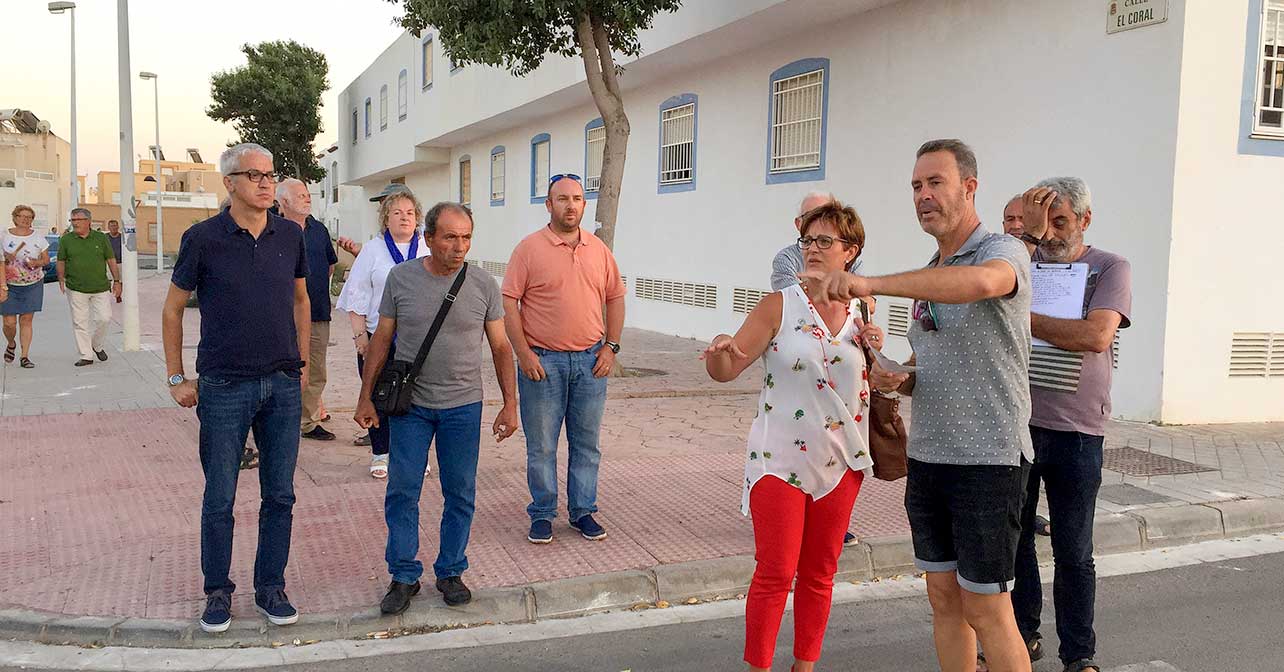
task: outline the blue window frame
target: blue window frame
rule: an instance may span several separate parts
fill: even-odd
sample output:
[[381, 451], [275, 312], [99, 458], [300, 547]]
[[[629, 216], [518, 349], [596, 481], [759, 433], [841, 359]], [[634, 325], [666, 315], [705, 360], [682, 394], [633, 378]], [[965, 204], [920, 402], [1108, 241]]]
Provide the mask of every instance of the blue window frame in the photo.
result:
[[551, 159], [551, 136], [547, 133], [542, 133], [532, 137], [530, 144], [530, 203], [541, 203], [547, 198], [548, 188], [548, 181], [551, 175], [550, 171]]
[[601, 172], [604, 162], [605, 136], [604, 120], [599, 117], [586, 124], [584, 134], [584, 161], [583, 184], [586, 200], [595, 200], [600, 192]]
[[694, 191], [696, 187], [696, 151], [698, 136], [698, 95], [690, 93], [670, 97], [659, 106], [658, 194]]
[[408, 74], [407, 70], [403, 68], [400, 72], [398, 78], [398, 88], [397, 92], [398, 100], [398, 121], [406, 120], [408, 108]]
[[433, 35], [430, 32], [423, 37], [421, 44], [421, 70], [422, 90], [428, 90], [432, 87], [433, 81]]
[[357, 144], [359, 132], [359, 114], [357, 109], [353, 107], [351, 118], [351, 130], [352, 144]]
[[489, 182], [490, 204], [493, 207], [503, 206], [505, 202], [506, 186], [506, 151], [504, 146], [495, 146], [490, 153], [490, 178]]
[[467, 206], [471, 206], [471, 199], [473, 183], [472, 176], [471, 155], [465, 154], [458, 159], [458, 202], [463, 205]]
[[769, 78], [766, 162], [766, 184], [772, 184], [824, 180], [825, 169], [830, 73], [830, 60], [825, 58], [810, 58], [796, 61], [774, 71]]
[[[1268, 44], [1276, 42], [1275, 33], [1269, 29], [1278, 29], [1277, 22], [1284, 21], [1284, 13], [1280, 12], [1279, 0], [1250, 0], [1245, 43], [1245, 58], [1241, 100], [1241, 119], [1238, 152], [1245, 155], [1284, 157], [1284, 134], [1273, 127], [1274, 123], [1264, 124], [1263, 102], [1269, 101], [1274, 108], [1279, 96], [1278, 74], [1268, 78], [1265, 72], [1269, 64], [1283, 52], [1280, 44]], [[1276, 117], [1264, 120], [1270, 122], [1276, 122]]]
[[364, 104], [364, 135], [369, 138], [371, 134], [371, 123], [372, 105], [371, 98], [367, 97]]

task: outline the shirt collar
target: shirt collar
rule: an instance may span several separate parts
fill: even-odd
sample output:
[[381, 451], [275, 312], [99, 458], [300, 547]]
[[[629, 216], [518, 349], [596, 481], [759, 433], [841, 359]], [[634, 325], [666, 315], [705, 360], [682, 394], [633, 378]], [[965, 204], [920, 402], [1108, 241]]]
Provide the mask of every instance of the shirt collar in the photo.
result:
[[[222, 221], [223, 227], [226, 232], [230, 234], [235, 234], [241, 228], [230, 213], [230, 207], [221, 211], [219, 215]], [[268, 234], [275, 233], [277, 222], [273, 220], [280, 220], [281, 218], [268, 211], [266, 226], [263, 233]], [[288, 223], [294, 225], [293, 221]]]
[[[950, 260], [952, 260], [974, 253], [983, 241], [990, 233], [986, 228], [983, 223], [978, 223], [973, 231], [968, 238], [957, 252], [950, 256]], [[934, 265], [939, 261], [940, 254], [939, 249], [931, 258], [929, 265]]]
[[[551, 225], [545, 225], [542, 230], [544, 238], [553, 246], [569, 246], [565, 241], [552, 231]], [[587, 232], [581, 226], [580, 231], [580, 245], [588, 245], [597, 239], [593, 235]]]

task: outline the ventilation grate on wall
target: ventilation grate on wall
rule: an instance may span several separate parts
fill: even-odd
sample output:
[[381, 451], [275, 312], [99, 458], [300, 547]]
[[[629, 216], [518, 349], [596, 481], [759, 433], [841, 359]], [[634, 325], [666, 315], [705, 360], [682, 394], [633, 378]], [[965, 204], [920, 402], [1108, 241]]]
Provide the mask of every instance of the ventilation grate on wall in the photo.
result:
[[639, 298], [702, 308], [717, 309], [717, 285], [673, 281], [639, 277], [635, 281], [635, 296]]
[[484, 260], [479, 262], [480, 268], [497, 277], [502, 277], [505, 275], [508, 263], [502, 262], [486, 261]]
[[1284, 332], [1237, 332], [1232, 335], [1232, 342], [1229, 372], [1229, 377], [1284, 377]]
[[738, 287], [733, 288], [732, 308], [733, 312], [747, 314], [751, 312], [765, 296], [772, 293], [766, 290]]
[[1120, 331], [1116, 330], [1113, 341], [1111, 350], [1112, 352], [1113, 369], [1118, 369], [1119, 356], [1120, 352]]
[[894, 336], [907, 336], [909, 328], [911, 311], [909, 305], [904, 303], [888, 301], [888, 334]]

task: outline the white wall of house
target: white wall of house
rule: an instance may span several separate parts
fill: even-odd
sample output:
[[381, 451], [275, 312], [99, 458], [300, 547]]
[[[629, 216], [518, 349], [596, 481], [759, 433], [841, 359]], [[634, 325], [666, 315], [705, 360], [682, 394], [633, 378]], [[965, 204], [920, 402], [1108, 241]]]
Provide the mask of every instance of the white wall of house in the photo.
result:
[[[928, 138], [960, 137], [976, 148], [980, 166], [979, 209], [984, 223], [997, 230], [1005, 200], [1044, 176], [1077, 174], [1093, 188], [1095, 217], [1087, 242], [1130, 258], [1134, 271], [1133, 326], [1122, 333], [1114, 393], [1116, 414], [1129, 419], [1189, 421], [1279, 418], [1280, 409], [1208, 401], [1208, 385], [1216, 376], [1230, 397], [1226, 373], [1231, 325], [1209, 328], [1212, 353], [1184, 328], [1189, 321], [1247, 321], [1244, 307], [1268, 267], [1232, 258], [1230, 236], [1219, 247], [1207, 222], [1223, 220], [1226, 207], [1248, 219], [1251, 197], [1230, 205], [1220, 194], [1252, 194], [1244, 185], [1278, 185], [1284, 159], [1236, 154], [1246, 8], [1230, 13], [1198, 3], [1200, 19], [1188, 19], [1184, 0], [1171, 0], [1166, 23], [1107, 36], [1104, 5], [998, 0], [843, 3], [818, 0], [742, 3], [723, 1], [694, 4], [655, 26], [643, 42], [654, 47], [627, 67], [624, 81], [632, 131], [616, 240], [616, 254], [629, 283], [629, 325], [703, 339], [735, 330], [744, 316], [732, 311], [736, 288], [767, 289], [771, 257], [796, 236], [791, 221], [803, 193], [827, 189], [858, 208], [868, 232], [864, 272], [878, 275], [924, 264], [935, 248], [915, 221], [908, 183], [915, 149]], [[500, 272], [516, 242], [548, 221], [543, 204], [530, 202], [531, 138], [549, 133], [552, 173], [585, 173], [585, 125], [597, 117], [574, 61], [555, 60], [521, 81], [489, 68], [470, 66], [453, 74], [438, 52], [432, 90], [422, 91], [417, 71], [419, 39], [406, 35], [341, 95], [341, 101], [375, 100], [372, 138], [343, 136], [339, 153], [354, 157], [343, 181], [376, 193], [391, 177], [403, 177], [426, 204], [459, 196], [459, 158], [472, 160], [472, 203], [478, 228], [471, 257]], [[767, 184], [769, 78], [777, 68], [805, 58], [829, 58], [825, 179]], [[691, 192], [657, 193], [659, 105], [680, 94], [697, 95], [696, 184]], [[637, 278], [715, 286], [716, 308], [681, 305], [637, 297]], [[378, 81], [392, 83], [403, 66], [413, 82], [407, 121], [378, 130]], [[1197, 289], [1207, 284], [1201, 250], [1221, 255], [1223, 293], [1242, 296], [1208, 313]], [[489, 203], [490, 155], [496, 145], [506, 148], [504, 204]], [[1244, 329], [1284, 332], [1278, 322], [1251, 321]], [[889, 309], [899, 298], [881, 301], [879, 321], [886, 327]], [[1206, 63], [1220, 74], [1208, 78], [1192, 62]], [[898, 354], [909, 354], [904, 338], [888, 344]], [[1180, 186], [1214, 178], [1216, 189]], [[1269, 390], [1284, 378], [1241, 389]], [[1200, 114], [1217, 118], [1211, 133]], [[1207, 363], [1187, 366], [1203, 353]]]
[[[1219, 3], [1195, 2], [1188, 3], [1182, 62], [1181, 97], [1174, 190], [1173, 226], [1165, 360], [1163, 419], [1170, 422], [1223, 422], [1257, 420], [1284, 420], [1284, 313], [1280, 309], [1284, 286], [1278, 251], [1284, 188], [1284, 139], [1250, 139], [1259, 52], [1257, 30], [1263, 0]], [[1235, 332], [1276, 333], [1276, 377], [1230, 377], [1232, 339]]]

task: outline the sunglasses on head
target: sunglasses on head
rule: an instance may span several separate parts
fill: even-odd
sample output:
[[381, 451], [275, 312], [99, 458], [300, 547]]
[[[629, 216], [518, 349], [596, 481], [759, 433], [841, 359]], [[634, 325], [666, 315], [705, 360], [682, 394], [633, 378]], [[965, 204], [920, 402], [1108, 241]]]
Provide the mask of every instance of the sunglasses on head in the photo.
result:
[[574, 180], [577, 182], [581, 182], [582, 178], [575, 174], [568, 173], [566, 174], [558, 174], [550, 177], [549, 184], [551, 186], [560, 180], [566, 178]]
[[938, 325], [934, 310], [930, 301], [924, 301], [920, 300], [913, 303], [913, 319], [917, 321], [922, 329], [926, 332], [930, 332], [938, 330]]

